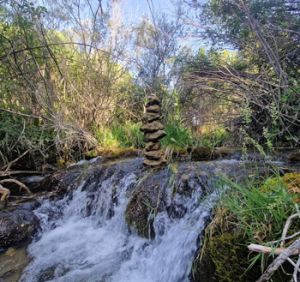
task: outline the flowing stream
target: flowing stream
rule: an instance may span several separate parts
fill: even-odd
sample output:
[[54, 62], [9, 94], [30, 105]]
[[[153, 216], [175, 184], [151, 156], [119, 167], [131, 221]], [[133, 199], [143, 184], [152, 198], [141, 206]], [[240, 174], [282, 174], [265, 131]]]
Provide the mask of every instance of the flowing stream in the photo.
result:
[[[171, 182], [164, 179], [167, 201], [172, 202], [174, 207], [184, 211], [180, 216], [172, 216], [166, 210], [158, 213], [154, 220], [155, 239], [150, 240], [139, 236], [126, 225], [125, 218], [125, 211], [133, 188], [137, 185], [143, 174], [140, 160], [136, 159], [120, 164], [115, 164], [109, 169], [99, 169], [97, 177], [95, 172], [85, 172], [86, 176], [80, 178], [75, 187], [61, 199], [55, 201], [44, 200], [41, 205], [35, 212], [41, 223], [41, 228], [37, 237], [29, 246], [28, 251], [32, 261], [23, 273], [21, 281], [68, 281], [72, 282], [81, 281], [154, 282], [162, 281], [167, 282], [188, 281], [194, 255], [199, 245], [199, 236], [204, 229], [209, 219], [211, 210], [218, 196], [217, 190], [212, 181], [202, 181], [206, 176], [194, 176], [189, 179], [189, 188], [193, 193], [174, 193], [174, 186]], [[192, 168], [187, 166], [184, 171], [190, 172]], [[210, 168], [215, 170], [216, 164], [212, 164]], [[222, 166], [228, 167], [228, 163]], [[196, 166], [195, 171], [200, 170]]]

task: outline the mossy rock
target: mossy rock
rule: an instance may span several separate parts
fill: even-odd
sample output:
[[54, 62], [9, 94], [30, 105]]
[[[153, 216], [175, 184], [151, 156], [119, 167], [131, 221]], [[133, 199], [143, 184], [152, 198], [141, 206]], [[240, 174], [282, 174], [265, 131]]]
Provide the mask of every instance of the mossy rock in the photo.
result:
[[[257, 280], [261, 275], [261, 262], [259, 259], [250, 269], [249, 267], [251, 258], [257, 255], [255, 254], [250, 254], [247, 248], [248, 240], [241, 231], [238, 224], [233, 216], [226, 209], [218, 208], [210, 225], [206, 228], [204, 244], [195, 257], [192, 268], [191, 279], [194, 282], [233, 282], [252, 282]], [[290, 276], [285, 275], [283, 271], [279, 270], [273, 275], [272, 280], [277, 282], [290, 281]], [[285, 263], [284, 268], [292, 273], [289, 265]], [[269, 262], [273, 261], [271, 258]]]
[[132, 195], [127, 206], [125, 214], [125, 218], [128, 225], [136, 231], [140, 236], [148, 238], [154, 238], [155, 236], [153, 225], [154, 219], [157, 213], [163, 210], [163, 196], [162, 191], [165, 184], [168, 178], [168, 174], [167, 170], [160, 170], [156, 171], [154, 170], [149, 172], [149, 173], [145, 178], [140, 181]]
[[208, 281], [229, 282], [235, 281], [237, 282], [256, 281], [260, 275], [259, 269], [255, 268], [250, 271], [246, 271], [249, 265], [248, 251], [241, 233], [230, 233], [226, 232], [218, 236], [214, 236], [209, 239], [204, 248], [204, 253], [194, 261], [194, 277], [193, 281], [198, 282]]
[[288, 192], [292, 194], [295, 202], [299, 203], [300, 201], [300, 173], [287, 173], [283, 176], [278, 176], [267, 179], [261, 187], [262, 191], [269, 192], [270, 192], [279, 187], [283, 187], [288, 190]]
[[225, 282], [238, 281], [242, 282], [251, 281], [255, 281], [260, 275], [259, 269], [252, 269], [251, 272], [246, 272], [249, 265], [249, 254], [244, 237], [239, 227], [235, 223], [236, 219], [233, 215], [229, 213], [227, 209], [221, 208], [217, 208], [213, 219], [205, 231], [205, 238], [203, 247], [199, 252], [193, 263], [193, 282], [212, 282], [216, 281]]

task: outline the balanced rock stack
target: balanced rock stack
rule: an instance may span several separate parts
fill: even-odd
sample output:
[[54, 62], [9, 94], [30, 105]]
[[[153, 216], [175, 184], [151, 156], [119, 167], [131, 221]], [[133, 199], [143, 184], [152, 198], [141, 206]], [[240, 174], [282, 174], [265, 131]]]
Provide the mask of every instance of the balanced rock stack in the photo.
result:
[[140, 130], [144, 132], [144, 139], [146, 143], [144, 153], [145, 158], [144, 161], [144, 165], [153, 167], [163, 165], [165, 161], [163, 153], [160, 147], [160, 142], [159, 144], [160, 139], [166, 135], [163, 124], [161, 122], [161, 104], [159, 98], [155, 95], [150, 95], [146, 104], [146, 111], [143, 117], [143, 125]]

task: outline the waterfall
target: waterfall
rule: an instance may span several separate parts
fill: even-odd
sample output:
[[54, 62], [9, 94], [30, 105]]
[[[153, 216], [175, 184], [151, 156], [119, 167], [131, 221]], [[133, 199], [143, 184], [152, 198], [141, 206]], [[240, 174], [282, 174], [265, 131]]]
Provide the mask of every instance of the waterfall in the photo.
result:
[[[125, 219], [125, 211], [131, 194], [143, 174], [141, 160], [132, 160], [119, 164], [115, 164], [109, 168], [98, 168], [98, 175], [93, 171], [84, 172], [88, 175], [79, 179], [76, 187], [59, 200], [44, 200], [35, 212], [40, 221], [40, 230], [36, 238], [28, 247], [29, 256], [33, 259], [22, 275], [21, 281], [75, 281], [157, 282], [162, 281], [166, 282], [189, 281], [189, 275], [194, 255], [199, 245], [197, 242], [209, 219], [211, 210], [218, 196], [217, 190], [203, 186], [202, 179], [195, 177], [190, 178], [190, 187], [193, 193], [174, 193], [170, 183], [165, 180], [168, 199], [165, 201], [173, 203], [174, 209], [179, 208], [185, 211], [179, 216], [173, 216], [166, 210], [160, 212], [156, 215], [153, 225], [156, 235], [154, 239], [142, 238], [127, 226]], [[185, 171], [190, 171], [190, 167], [185, 167]]]

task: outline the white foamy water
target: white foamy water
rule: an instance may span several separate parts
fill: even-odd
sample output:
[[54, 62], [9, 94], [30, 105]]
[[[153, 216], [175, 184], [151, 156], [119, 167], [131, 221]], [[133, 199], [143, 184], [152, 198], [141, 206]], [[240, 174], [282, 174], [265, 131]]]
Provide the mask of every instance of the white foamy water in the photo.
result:
[[[96, 192], [96, 196], [91, 199], [87, 191], [82, 191], [83, 183], [70, 195], [54, 203], [46, 201], [35, 211], [41, 222], [41, 230], [37, 239], [29, 246], [28, 251], [33, 260], [24, 272], [21, 281], [33, 282], [38, 281], [65, 281], [75, 282], [79, 281], [124, 282], [176, 282], [189, 281], [188, 276], [190, 272], [193, 257], [197, 248], [197, 239], [204, 227], [211, 210], [218, 196], [215, 192], [208, 194], [204, 199], [200, 189], [196, 190], [192, 197], [181, 195], [176, 195], [176, 202], [186, 209], [185, 215], [181, 218], [170, 218], [166, 211], [159, 213], [155, 219], [154, 224], [156, 238], [152, 240], [144, 239], [129, 231], [125, 221], [125, 211], [130, 195], [130, 187], [137, 182], [137, 176], [131, 171], [116, 181], [114, 174], [104, 181]], [[91, 208], [88, 213], [87, 202]]]

